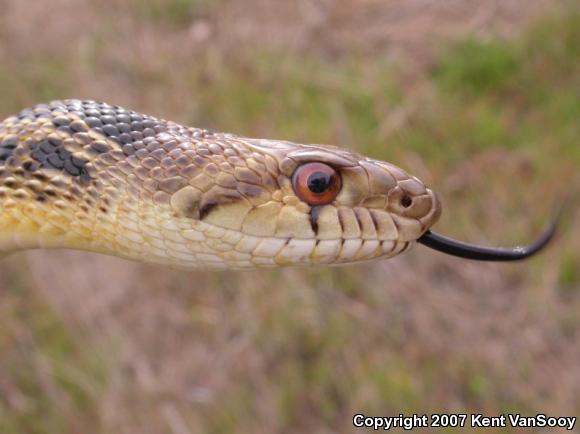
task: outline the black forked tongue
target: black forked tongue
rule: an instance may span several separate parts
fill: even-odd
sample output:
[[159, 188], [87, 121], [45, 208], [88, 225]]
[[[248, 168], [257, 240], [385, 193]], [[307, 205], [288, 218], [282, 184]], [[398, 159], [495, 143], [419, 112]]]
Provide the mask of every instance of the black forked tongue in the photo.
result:
[[512, 261], [525, 259], [535, 254], [543, 249], [550, 241], [556, 233], [558, 219], [556, 218], [551, 223], [547, 229], [533, 242], [526, 246], [518, 246], [509, 248], [501, 247], [488, 247], [471, 244], [466, 243], [452, 239], [429, 230], [420, 237], [417, 241], [430, 248], [450, 255], [474, 260], [487, 261]]

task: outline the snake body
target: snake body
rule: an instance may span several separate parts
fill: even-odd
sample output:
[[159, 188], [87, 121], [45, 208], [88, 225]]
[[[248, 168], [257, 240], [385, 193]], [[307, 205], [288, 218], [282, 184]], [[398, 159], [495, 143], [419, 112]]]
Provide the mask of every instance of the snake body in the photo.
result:
[[[113, 105], [93, 101], [63, 100], [38, 105], [0, 122], [0, 252], [37, 248], [67, 248], [88, 250], [146, 262], [189, 268], [248, 268], [289, 265], [338, 264], [394, 256], [405, 250], [437, 221], [441, 208], [435, 194], [420, 181], [392, 164], [371, 159], [337, 147], [248, 138], [184, 126]], [[308, 162], [322, 163], [335, 169], [341, 178], [341, 189], [331, 202], [323, 205], [310, 205], [298, 196], [291, 180], [296, 168]]]

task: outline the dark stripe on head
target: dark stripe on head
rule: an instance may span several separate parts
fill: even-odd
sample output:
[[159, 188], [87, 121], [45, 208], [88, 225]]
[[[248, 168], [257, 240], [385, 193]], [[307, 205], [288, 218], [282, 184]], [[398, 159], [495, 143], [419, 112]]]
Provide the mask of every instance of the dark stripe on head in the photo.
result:
[[310, 212], [310, 219], [311, 227], [315, 235], [318, 234], [318, 218], [322, 207], [320, 206], [312, 206]]

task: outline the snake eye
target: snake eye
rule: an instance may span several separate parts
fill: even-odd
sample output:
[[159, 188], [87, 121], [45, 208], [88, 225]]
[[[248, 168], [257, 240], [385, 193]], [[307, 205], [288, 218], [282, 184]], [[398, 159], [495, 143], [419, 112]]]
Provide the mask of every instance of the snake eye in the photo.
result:
[[337, 195], [341, 188], [341, 179], [338, 173], [334, 168], [322, 163], [307, 163], [297, 168], [292, 177], [292, 182], [295, 193], [302, 200], [310, 205], [324, 205], [333, 201]]

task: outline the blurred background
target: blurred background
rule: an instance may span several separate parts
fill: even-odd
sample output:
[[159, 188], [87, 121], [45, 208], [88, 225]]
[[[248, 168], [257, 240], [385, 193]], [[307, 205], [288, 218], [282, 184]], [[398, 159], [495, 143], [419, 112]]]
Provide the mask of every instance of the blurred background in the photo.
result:
[[[85, 433], [352, 433], [352, 415], [448, 412], [578, 415], [580, 407], [580, 232], [574, 229], [580, 217], [578, 206], [568, 209], [560, 238], [542, 255], [518, 264], [485, 264], [453, 259], [420, 247], [392, 260], [340, 268], [287, 269], [245, 272], [179, 272], [82, 252], [39, 251], [16, 254], [0, 261], [0, 432], [4, 434]], [[37, 103], [69, 97], [101, 100], [185, 124], [258, 137], [336, 144], [397, 164], [429, 183], [441, 196], [445, 212], [436, 229], [459, 238], [492, 245], [511, 245], [531, 240], [541, 229], [561, 197], [578, 190], [580, 155], [580, 15], [577, 1], [543, 0], [333, 0], [106, 0], [0, 1], [0, 118]]]

